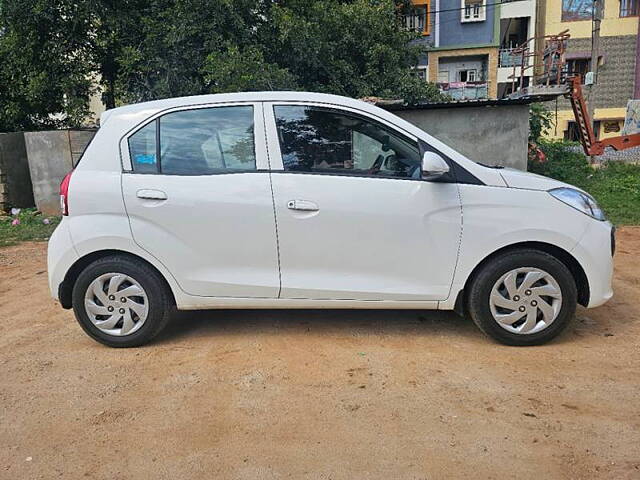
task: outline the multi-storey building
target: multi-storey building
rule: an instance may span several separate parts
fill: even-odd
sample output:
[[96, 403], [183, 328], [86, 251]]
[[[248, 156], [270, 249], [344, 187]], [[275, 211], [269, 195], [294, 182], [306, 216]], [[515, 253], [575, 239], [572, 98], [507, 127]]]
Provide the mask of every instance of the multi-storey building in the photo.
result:
[[437, 83], [441, 89], [456, 99], [497, 98], [505, 96], [511, 90], [512, 82], [509, 78], [513, 71], [513, 63], [519, 61], [509, 54], [511, 49], [535, 35], [536, 17], [536, 0], [501, 1], [497, 0], [412, 0], [413, 8], [406, 20], [407, 27], [420, 31], [423, 36], [417, 42], [425, 47], [425, 52], [418, 67], [419, 73], [426, 80]]
[[[594, 132], [599, 139], [620, 135], [629, 99], [640, 98], [640, 68], [639, 27], [640, 0], [603, 0], [604, 8], [601, 22], [598, 70], [596, 84], [584, 89], [591, 107], [593, 108]], [[593, 0], [538, 0], [538, 29], [545, 35], [552, 35], [568, 29], [570, 36], [567, 45], [566, 57], [568, 73], [579, 73], [584, 77], [587, 72], [591, 71]], [[572, 110], [567, 100], [560, 98], [557, 105], [557, 118], [555, 128], [548, 132], [549, 137], [579, 140]], [[556, 108], [554, 104], [546, 104], [555, 112]]]

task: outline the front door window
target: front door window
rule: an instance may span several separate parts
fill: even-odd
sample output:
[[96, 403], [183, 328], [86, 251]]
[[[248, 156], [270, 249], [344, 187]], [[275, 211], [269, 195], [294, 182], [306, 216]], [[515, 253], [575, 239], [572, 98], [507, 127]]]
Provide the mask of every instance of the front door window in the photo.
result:
[[275, 113], [277, 129], [285, 171], [310, 172], [408, 178], [420, 178], [420, 156], [418, 147], [416, 142], [400, 135], [378, 122], [343, 111], [329, 108], [305, 106], [275, 106]]

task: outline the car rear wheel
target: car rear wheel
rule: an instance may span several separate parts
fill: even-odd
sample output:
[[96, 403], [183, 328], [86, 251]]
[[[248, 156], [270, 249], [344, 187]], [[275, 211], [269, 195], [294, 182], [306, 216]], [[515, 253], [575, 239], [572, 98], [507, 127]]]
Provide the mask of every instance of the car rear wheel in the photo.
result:
[[84, 269], [78, 277], [73, 290], [73, 307], [76, 318], [86, 333], [99, 342], [112, 347], [135, 347], [149, 342], [162, 330], [169, 320], [171, 308], [170, 293], [162, 277], [153, 269], [143, 262], [134, 258], [122, 256], [111, 256], [96, 260]]
[[472, 281], [468, 297], [468, 310], [473, 320], [484, 333], [504, 344], [521, 346], [542, 344], [556, 337], [567, 325], [575, 314], [577, 299], [577, 292], [575, 282], [570, 272], [565, 265], [554, 257], [542, 251], [527, 249], [508, 251], [486, 263]]

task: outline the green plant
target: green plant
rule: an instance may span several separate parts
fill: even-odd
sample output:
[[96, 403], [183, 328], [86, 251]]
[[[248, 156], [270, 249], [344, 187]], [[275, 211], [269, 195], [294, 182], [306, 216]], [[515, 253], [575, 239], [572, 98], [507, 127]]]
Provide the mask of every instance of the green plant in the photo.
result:
[[553, 125], [551, 112], [541, 103], [534, 103], [530, 105], [529, 112], [529, 141], [535, 143], [539, 141], [543, 134]]
[[614, 223], [639, 225], [640, 221], [640, 165], [628, 164], [616, 162], [611, 162], [595, 170], [585, 189], [595, 197]]
[[578, 185], [586, 182], [589, 176], [593, 174], [593, 170], [590, 166], [584, 154], [577, 149], [578, 144], [570, 142], [560, 141], [548, 141], [540, 140], [537, 145], [546, 157], [545, 161], [541, 161], [530, 160], [528, 167], [529, 171], [543, 175], [562, 181]]
[[60, 221], [60, 217], [52, 216], [44, 216], [34, 208], [28, 209], [12, 209], [15, 214], [0, 217], [0, 247], [12, 245], [24, 241], [43, 241], [48, 239]]

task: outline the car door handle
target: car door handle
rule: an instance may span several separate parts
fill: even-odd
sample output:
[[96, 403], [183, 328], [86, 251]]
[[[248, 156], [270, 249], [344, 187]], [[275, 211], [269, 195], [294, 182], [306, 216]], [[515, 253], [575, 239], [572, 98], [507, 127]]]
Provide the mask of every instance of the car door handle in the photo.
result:
[[303, 211], [319, 211], [319, 206], [315, 203], [311, 201], [305, 200], [289, 200], [286, 207], [292, 210]]
[[141, 199], [158, 200], [165, 200], [168, 198], [166, 193], [162, 191], [158, 190], [150, 189], [143, 189], [137, 191], [136, 196]]

